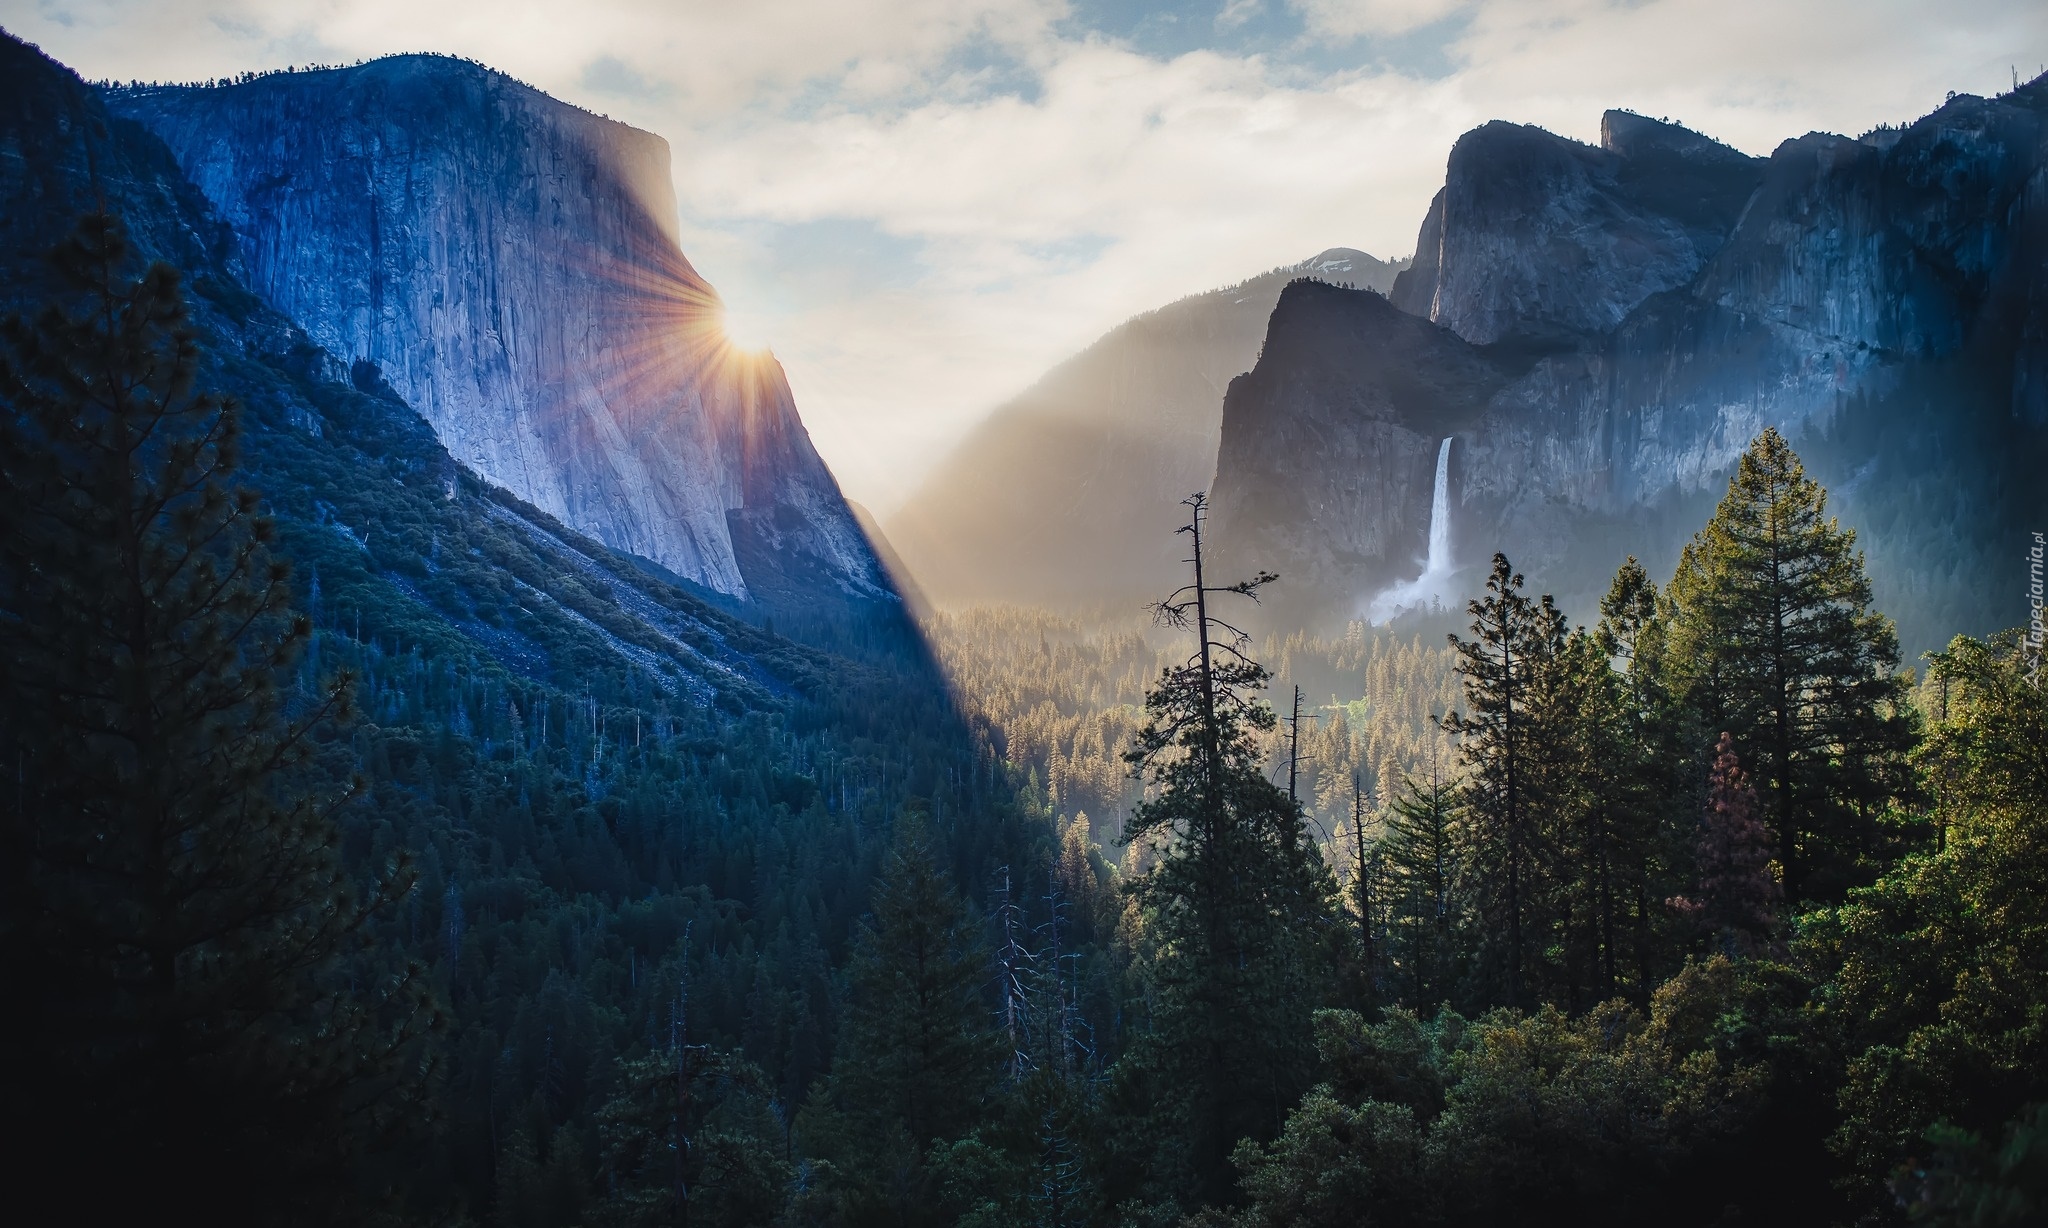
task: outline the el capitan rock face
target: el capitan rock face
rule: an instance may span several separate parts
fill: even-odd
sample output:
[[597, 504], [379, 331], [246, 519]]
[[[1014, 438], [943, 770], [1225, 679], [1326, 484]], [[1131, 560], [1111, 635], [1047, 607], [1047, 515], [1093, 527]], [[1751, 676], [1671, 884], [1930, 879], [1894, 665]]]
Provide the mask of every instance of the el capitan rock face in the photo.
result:
[[720, 334], [718, 298], [679, 251], [667, 145], [658, 137], [571, 107], [490, 70], [443, 56], [398, 56], [347, 69], [274, 74], [227, 86], [112, 90], [111, 106], [159, 135], [236, 236], [247, 283], [338, 357], [371, 362], [391, 388], [421, 412], [457, 460], [570, 525], [713, 590], [772, 606], [893, 598], [873, 552], [804, 430], [779, 365], [768, 355], [735, 352]]
[[[1880, 604], [1898, 617], [1909, 651], [2023, 618], [2003, 560], [2030, 528], [2048, 437], [2048, 80], [1993, 100], [1960, 96], [1918, 123], [1855, 140], [1817, 133], [1783, 143], [1769, 159], [1750, 159], [1678, 127], [1610, 111], [1597, 149], [1516, 125], [1490, 124], [1461, 140], [1391, 303], [1435, 331], [1427, 344], [1395, 341], [1406, 326], [1357, 291], [1301, 286], [1281, 298], [1260, 364], [1226, 399], [1217, 485], [1218, 549], [1282, 572], [1295, 620], [1330, 623], [1359, 614], [1361, 598], [1415, 573], [1431, 500], [1423, 453], [1443, 436], [1454, 438], [1450, 484], [1454, 548], [1470, 579], [1497, 548], [1583, 619], [1627, 552], [1665, 573], [1717, 497], [1738, 454], [1766, 424], [1787, 432], [1868, 550]], [[1427, 414], [1390, 414], [1385, 390], [1476, 359], [1505, 375], [1477, 406], [1455, 397]]]

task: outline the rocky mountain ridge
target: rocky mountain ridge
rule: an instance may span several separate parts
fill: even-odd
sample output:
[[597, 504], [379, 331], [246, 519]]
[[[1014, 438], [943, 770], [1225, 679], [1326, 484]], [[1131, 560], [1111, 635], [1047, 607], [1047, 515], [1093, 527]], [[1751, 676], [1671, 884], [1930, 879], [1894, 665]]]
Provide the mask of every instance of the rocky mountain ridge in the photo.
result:
[[718, 297], [680, 251], [667, 144], [658, 137], [576, 108], [465, 60], [411, 54], [349, 68], [270, 74], [228, 85], [111, 89], [108, 104], [161, 138], [232, 231], [244, 280], [333, 354], [374, 365], [376, 377], [423, 414], [459, 462], [569, 525], [715, 592], [774, 609], [893, 600], [886, 576], [805, 430], [773, 356], [737, 351], [721, 334]]
[[[1998, 560], [2021, 540], [2048, 433], [2048, 79], [1993, 100], [1960, 95], [1917, 123], [1857, 140], [1817, 133], [1784, 142], [1768, 159], [1751, 159], [1677, 126], [1610, 111], [1598, 149], [1518, 125], [1490, 124], [1461, 139], [1418, 239], [1418, 260], [1391, 295], [1410, 323], [1347, 289], [1297, 284], [1280, 297], [1261, 363], [1226, 398], [1217, 479], [1217, 539], [1225, 552], [1273, 559], [1292, 590], [1290, 621], [1339, 623], [1415, 567], [1431, 501], [1425, 458], [1448, 436], [1455, 548], [1473, 570], [1498, 548], [1582, 617], [1625, 552], [1666, 570], [1715, 497], [1740, 450], [1767, 424], [1787, 432], [1868, 546], [1880, 597], [1915, 648], [2021, 620], [2016, 584], [2000, 586]], [[1458, 371], [1461, 364], [1500, 373], [1501, 383], [1403, 414], [1384, 390]], [[1406, 336], [1418, 325], [1434, 331], [1426, 345]]]

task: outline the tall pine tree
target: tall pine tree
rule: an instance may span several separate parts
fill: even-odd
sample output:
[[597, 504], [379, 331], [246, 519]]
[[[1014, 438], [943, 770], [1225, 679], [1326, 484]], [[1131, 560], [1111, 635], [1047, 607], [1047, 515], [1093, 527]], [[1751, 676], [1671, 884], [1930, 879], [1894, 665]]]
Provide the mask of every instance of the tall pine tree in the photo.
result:
[[1468, 711], [1445, 716], [1444, 727], [1461, 738], [1461, 754], [1469, 770], [1461, 801], [1472, 821], [1470, 870], [1481, 889], [1481, 904], [1498, 937], [1495, 957], [1510, 1006], [1529, 1005], [1529, 947], [1539, 923], [1535, 908], [1542, 886], [1538, 870], [1543, 848], [1535, 772], [1542, 740], [1535, 725], [1537, 699], [1565, 639], [1564, 619], [1547, 596], [1535, 602], [1522, 592], [1525, 581], [1503, 554], [1495, 554], [1484, 597], [1468, 603], [1474, 638], [1468, 642], [1453, 634], [1448, 638], [1458, 654]]
[[1904, 701], [1904, 679], [1894, 671], [1899, 647], [1891, 622], [1871, 607], [1871, 590], [1854, 534], [1826, 515], [1826, 494], [1776, 429], [1766, 429], [1745, 452], [1714, 516], [1686, 547], [1671, 585], [1672, 641], [1668, 660], [1707, 737], [1725, 729], [1756, 780], [1775, 839], [1788, 900], [1839, 898], [1844, 888], [1870, 875], [1879, 848], [1878, 814], [1911, 785], [1905, 759], [1915, 731]]
[[943, 868], [924, 813], [914, 810], [899, 819], [893, 848], [874, 889], [871, 916], [856, 938], [847, 973], [847, 1002], [831, 1075], [806, 1111], [803, 1126], [807, 1143], [832, 1164], [831, 1192], [848, 1223], [928, 1223], [932, 1194], [924, 1157], [935, 1142], [962, 1138], [988, 1113], [1004, 1063], [1005, 1048], [982, 990], [994, 979], [978, 926]]
[[1258, 697], [1270, 674], [1247, 654], [1250, 638], [1218, 616], [1211, 604], [1224, 596], [1251, 597], [1274, 576], [1214, 585], [1204, 571], [1205, 496], [1187, 499], [1193, 581], [1154, 608], [1162, 625], [1194, 633], [1194, 650], [1184, 663], [1165, 669], [1145, 700], [1148, 719], [1126, 757], [1154, 789], [1126, 827], [1125, 840], [1154, 842], [1160, 850], [1156, 866], [1133, 884], [1154, 953], [1155, 1023], [1142, 1058], [1154, 1062], [1163, 1094], [1159, 1126], [1187, 1167], [1178, 1191], [1212, 1203], [1231, 1197], [1228, 1156], [1239, 1138], [1272, 1138], [1313, 1074], [1313, 1052], [1309, 1024], [1335, 923], [1334, 883], [1313, 842], [1300, 838], [1303, 811], [1264, 774], [1258, 736], [1275, 728], [1276, 716]]
[[88, 1202], [231, 1222], [347, 1216], [347, 1147], [404, 1105], [381, 1099], [390, 1062], [429, 1023], [417, 978], [354, 984], [341, 962], [371, 911], [404, 893], [410, 878], [396, 867], [359, 895], [340, 867], [334, 813], [347, 791], [314, 789], [302, 774], [314, 730], [347, 714], [346, 680], [306, 697], [279, 685], [310, 635], [306, 618], [290, 613], [289, 567], [268, 551], [274, 533], [253, 492], [236, 486], [238, 406], [192, 389], [202, 360], [174, 269], [157, 262], [133, 278], [122, 225], [103, 213], [87, 217], [51, 259], [58, 299], [32, 320], [8, 319], [0, 371], [0, 687], [0, 748], [14, 785], [0, 793], [5, 882], [0, 948], [12, 1000], [5, 1026], [16, 1033], [13, 1110], [36, 1127], [19, 1144], [56, 1167], [92, 1154], [120, 1175], [75, 1192]]
[[1574, 1013], [1613, 996], [1624, 975], [1630, 928], [1626, 912], [1641, 830], [1626, 793], [1611, 786], [1617, 776], [1627, 777], [1632, 766], [1618, 751], [1627, 747], [1625, 684], [1594, 636], [1580, 629], [1567, 635], [1539, 679], [1531, 709], [1534, 730], [1530, 795], [1540, 809], [1556, 956], [1550, 968], [1558, 998]]
[[1457, 976], [1458, 899], [1454, 893], [1459, 876], [1456, 790], [1434, 771], [1426, 782], [1408, 779], [1392, 805], [1386, 832], [1378, 846], [1378, 856], [1386, 868], [1389, 919], [1388, 934], [1395, 992], [1400, 1000], [1421, 1012], [1445, 1003]]
[[1612, 698], [1618, 704], [1598, 751], [1601, 796], [1614, 839], [1614, 911], [1627, 917], [1612, 926], [1613, 979], [1627, 971], [1627, 991], [1640, 1010], [1648, 1008], [1653, 987], [1657, 902], [1662, 900], [1673, 864], [1685, 860], [1662, 824], [1663, 814], [1684, 811], [1696, 795], [1686, 765], [1688, 726], [1672, 699], [1664, 674], [1669, 625], [1658, 589], [1632, 555], [1617, 572], [1601, 605], [1602, 617], [1592, 637], [1618, 675]]

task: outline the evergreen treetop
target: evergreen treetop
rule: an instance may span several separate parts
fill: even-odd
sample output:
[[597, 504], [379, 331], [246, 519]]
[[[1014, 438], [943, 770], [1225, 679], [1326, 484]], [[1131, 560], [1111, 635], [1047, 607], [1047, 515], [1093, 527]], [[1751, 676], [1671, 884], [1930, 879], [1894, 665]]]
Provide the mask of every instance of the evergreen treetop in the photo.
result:
[[1155, 607], [1161, 624], [1194, 632], [1196, 647], [1184, 663], [1166, 668], [1146, 697], [1146, 722], [1126, 758], [1154, 790], [1127, 825], [1124, 840], [1156, 842], [1159, 853], [1155, 867], [1131, 883], [1157, 954], [1151, 970], [1157, 996], [1147, 1058], [1161, 1081], [1159, 1136], [1174, 1141], [1178, 1174], [1154, 1173], [1184, 1196], [1190, 1188], [1212, 1203], [1229, 1198], [1227, 1156], [1239, 1137], [1271, 1137], [1312, 1074], [1307, 1021], [1315, 1003], [1317, 971], [1334, 918], [1334, 884], [1314, 842], [1299, 838], [1304, 816], [1298, 803], [1265, 776], [1258, 734], [1274, 729], [1277, 717], [1256, 695], [1270, 675], [1248, 655], [1249, 637], [1217, 616], [1209, 603], [1219, 596], [1252, 597], [1275, 577], [1266, 572], [1243, 582], [1212, 586], [1204, 571], [1205, 496], [1187, 499], [1193, 582]]
[[1869, 874], [1878, 843], [1877, 816], [1888, 803], [1911, 789], [1904, 756], [1914, 737], [1902, 677], [1894, 671], [1898, 642], [1890, 621], [1871, 608], [1871, 590], [1854, 534], [1827, 515], [1825, 491], [1809, 476], [1783, 436], [1768, 427], [1745, 452], [1713, 517], [1685, 548], [1669, 590], [1672, 628], [1668, 661], [1677, 685], [1704, 730], [1731, 732], [1736, 754], [1753, 772], [1774, 835], [1788, 899], [1836, 898], [1847, 885]]

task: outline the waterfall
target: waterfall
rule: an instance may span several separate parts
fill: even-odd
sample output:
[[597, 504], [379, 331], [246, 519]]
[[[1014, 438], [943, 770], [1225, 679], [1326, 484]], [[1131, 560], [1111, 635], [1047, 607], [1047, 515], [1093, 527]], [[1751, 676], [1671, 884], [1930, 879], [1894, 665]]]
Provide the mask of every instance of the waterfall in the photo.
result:
[[1452, 441], [1449, 436], [1441, 442], [1435, 472], [1427, 555], [1424, 576], [1441, 575], [1450, 567], [1448, 488], [1448, 463]]
[[1448, 582], [1455, 569], [1451, 555], [1449, 516], [1448, 467], [1452, 438], [1447, 436], [1441, 442], [1436, 463], [1426, 555], [1421, 573], [1415, 580], [1399, 582], [1372, 599], [1367, 612], [1368, 621], [1376, 624], [1388, 621], [1403, 610], [1446, 604], [1451, 600]]

